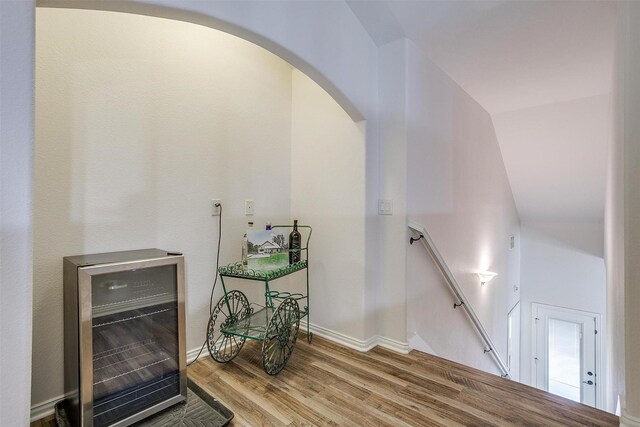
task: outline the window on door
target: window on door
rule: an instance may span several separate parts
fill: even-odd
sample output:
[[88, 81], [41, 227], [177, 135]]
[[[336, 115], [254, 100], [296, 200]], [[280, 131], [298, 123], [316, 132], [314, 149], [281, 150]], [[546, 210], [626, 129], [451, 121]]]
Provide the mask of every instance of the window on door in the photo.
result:
[[547, 384], [549, 392], [575, 401], [580, 402], [581, 374], [580, 376], [582, 328], [580, 324], [559, 319], [549, 318], [548, 333], [548, 380]]

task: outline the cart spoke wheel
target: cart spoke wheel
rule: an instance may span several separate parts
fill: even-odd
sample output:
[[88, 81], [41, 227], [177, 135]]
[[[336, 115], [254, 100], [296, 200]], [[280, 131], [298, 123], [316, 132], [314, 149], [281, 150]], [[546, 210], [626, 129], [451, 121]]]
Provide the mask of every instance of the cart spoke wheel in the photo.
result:
[[231, 360], [238, 354], [245, 342], [245, 338], [223, 332], [224, 328], [241, 320], [251, 315], [250, 305], [247, 298], [241, 291], [233, 290], [221, 298], [215, 306], [212, 312], [208, 323], [207, 332], [207, 345], [209, 353], [214, 360], [218, 362], [225, 363]]
[[274, 313], [269, 321], [262, 346], [263, 369], [270, 375], [274, 375], [280, 372], [285, 366], [293, 351], [297, 338], [300, 320], [300, 312], [298, 304], [296, 300], [291, 298], [286, 298], [280, 305]]

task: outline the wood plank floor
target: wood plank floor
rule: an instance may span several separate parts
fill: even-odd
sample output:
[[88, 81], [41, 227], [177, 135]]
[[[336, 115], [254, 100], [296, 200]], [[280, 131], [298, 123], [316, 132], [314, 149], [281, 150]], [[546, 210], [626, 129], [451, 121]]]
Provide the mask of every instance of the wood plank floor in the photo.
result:
[[30, 427], [57, 427], [57, 424], [54, 415], [50, 415], [40, 420], [35, 421], [30, 424]]
[[[235, 413], [232, 426], [332, 425], [337, 426], [608, 426], [619, 426], [619, 417], [469, 367], [416, 351], [402, 355], [378, 347], [366, 353], [354, 351], [317, 337], [309, 345], [302, 333], [287, 367], [278, 376], [270, 376], [262, 370], [259, 343], [248, 342], [237, 357], [228, 364], [218, 364], [206, 356], [188, 368], [188, 376]], [[34, 422], [31, 427], [54, 427], [56, 422]]]
[[294, 425], [437, 426], [619, 426], [618, 417], [512, 381], [417, 351], [402, 355], [378, 347], [367, 353], [359, 353], [315, 336], [310, 346], [302, 334], [287, 367], [278, 376], [269, 376], [262, 369], [259, 343], [248, 342], [237, 357], [228, 364], [219, 364], [206, 357], [189, 367], [189, 377], [209, 392], [236, 414], [232, 426]]

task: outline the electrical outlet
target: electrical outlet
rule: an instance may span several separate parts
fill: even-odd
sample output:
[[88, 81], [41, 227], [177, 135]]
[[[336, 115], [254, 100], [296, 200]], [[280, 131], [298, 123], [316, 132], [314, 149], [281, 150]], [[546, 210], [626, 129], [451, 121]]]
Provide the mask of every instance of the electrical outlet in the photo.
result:
[[252, 200], [245, 200], [245, 214], [246, 216], [250, 216], [254, 215], [254, 201]]
[[[220, 216], [221, 212], [221, 208], [222, 200], [220, 199], [212, 199], [211, 202], [211, 215], [214, 216]], [[220, 206], [215, 206], [218, 205]]]

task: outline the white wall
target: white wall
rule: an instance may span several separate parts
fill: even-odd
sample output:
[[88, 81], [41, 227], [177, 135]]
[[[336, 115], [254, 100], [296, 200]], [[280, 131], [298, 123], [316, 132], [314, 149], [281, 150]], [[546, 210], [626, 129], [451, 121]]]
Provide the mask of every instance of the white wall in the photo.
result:
[[[64, 255], [155, 246], [185, 252], [187, 271], [187, 349], [201, 346], [207, 321], [208, 299], [214, 271], [217, 218], [210, 216], [210, 198], [223, 199], [223, 230], [221, 264], [238, 260], [242, 232], [248, 218], [261, 227], [267, 219], [274, 223], [288, 222], [292, 217], [315, 227], [311, 245], [312, 323], [361, 340], [365, 339], [365, 137], [362, 123], [358, 124], [316, 83], [274, 55], [244, 40], [205, 27], [143, 16], [80, 10], [39, 9], [38, 13], [35, 196], [34, 352], [33, 403], [38, 404], [62, 394], [62, 283], [61, 259]], [[261, 301], [263, 291], [242, 281], [228, 281], [226, 285], [243, 289], [251, 301]], [[251, 219], [243, 215], [245, 198], [255, 199], [256, 215]], [[297, 285], [294, 280], [277, 283], [286, 290]]]
[[[518, 248], [508, 251], [509, 236], [514, 234], [519, 244], [519, 220], [491, 119], [487, 112], [421, 53], [413, 44], [409, 44], [408, 88], [407, 207], [409, 219], [425, 226], [495, 344], [500, 355], [505, 361], [507, 344], [507, 314], [520, 298], [514, 287], [519, 281], [520, 256]], [[454, 299], [424, 249], [419, 244], [408, 248], [407, 264], [408, 336], [417, 334], [440, 356], [492, 372], [499, 372], [491, 357], [484, 355], [481, 341], [462, 311], [452, 309]], [[499, 273], [495, 279], [481, 287], [476, 273], [479, 269]]]
[[[531, 317], [532, 303], [538, 303], [601, 314], [604, 320], [606, 313], [606, 289], [603, 253], [603, 244], [604, 234], [603, 225], [599, 223], [522, 223], [521, 269], [522, 278], [521, 289], [522, 322], [521, 333], [521, 382], [532, 385], [532, 328]], [[607, 337], [600, 336], [604, 343]]]
[[[245, 2], [227, 1], [186, 3], [181, 0], [159, 0], [110, 2], [43, 0], [39, 5], [79, 8], [107, 8], [184, 20], [228, 31], [258, 43], [292, 63], [323, 86], [354, 119], [366, 119], [366, 243], [365, 247], [367, 292], [365, 296], [367, 325], [367, 337], [375, 333], [373, 318], [375, 305], [373, 293], [379, 277], [379, 268], [377, 264], [377, 228], [376, 205], [378, 193], [378, 153], [375, 110], [377, 95], [377, 64], [376, 47], [347, 5], [342, 2], [266, 2], [256, 1]], [[3, 13], [13, 25], [3, 25], [3, 29], [9, 29], [13, 37], [3, 37], [2, 48], [10, 46], [17, 55], [33, 57], [31, 38], [35, 28], [33, 1], [20, 1], [20, 17], [5, 15], [9, 2], [3, 2]], [[2, 74], [11, 78], [8, 84], [15, 88], [28, 85], [11, 99], [10, 108], [16, 112], [20, 106], [33, 101], [32, 92], [27, 87], [32, 80], [29, 71]], [[9, 152], [1, 161], [19, 166], [21, 173], [14, 176], [13, 188], [30, 188], [32, 169], [29, 159], [22, 152]], [[15, 258], [16, 272], [27, 277], [31, 277], [31, 245], [25, 232], [25, 252]], [[23, 206], [33, 200], [26, 189], [17, 193], [3, 193], [3, 202], [13, 207]], [[14, 392], [17, 404], [28, 405], [28, 398]], [[26, 305], [16, 306], [29, 318], [31, 309]], [[24, 123], [26, 132], [33, 132], [33, 124]], [[3, 311], [15, 306], [2, 301]], [[25, 282], [25, 292], [30, 292], [31, 284]], [[7, 246], [13, 251], [14, 247], [3, 242], [3, 250]], [[26, 218], [28, 213], [21, 212], [19, 217]], [[31, 347], [26, 342], [25, 353]], [[33, 149], [30, 143], [24, 150]], [[11, 58], [3, 52], [3, 58]]]
[[491, 115], [499, 142], [521, 221], [571, 221], [594, 222], [602, 221], [606, 171], [606, 151], [611, 139], [609, 113], [610, 94], [609, 93], [532, 107]]
[[293, 65], [317, 82], [335, 98], [354, 120], [368, 119], [375, 109], [375, 80], [376, 48], [370, 37], [347, 5], [343, 1], [327, 2], [300, 2], [281, 0], [265, 2], [261, 0], [248, 0], [240, 2], [234, 0], [206, 1], [160, 0], [127, 0], [118, 2], [86, 0], [42, 0], [37, 3], [42, 7], [63, 7], [108, 10], [162, 17], [187, 21], [215, 28], [251, 41], [267, 49]]
[[379, 73], [380, 83], [378, 92], [380, 149], [380, 199], [393, 200], [393, 215], [379, 216], [379, 261], [381, 274], [376, 296], [377, 329], [380, 335], [393, 340], [407, 347], [406, 316], [406, 249], [407, 217], [406, 212], [407, 172], [407, 58], [408, 40], [402, 39], [379, 47]]
[[[375, 46], [346, 4], [342, 2], [272, 2], [250, 1], [184, 2], [180, 0], [147, 0], [143, 2], [100, 2], [99, 7], [110, 7], [195, 21], [205, 25], [223, 28], [251, 39], [276, 52], [322, 84], [355, 119], [366, 118], [366, 243], [365, 247], [366, 275], [365, 315], [371, 317], [376, 304], [373, 292], [381, 275], [377, 260], [378, 219], [375, 213], [379, 180], [391, 178], [378, 175], [379, 162], [375, 114], [378, 85], [378, 60]], [[11, 21], [13, 25], [2, 28], [10, 28], [15, 35], [20, 35], [19, 43], [7, 43], [21, 54], [29, 54], [29, 37], [21, 35], [33, 33], [34, 25], [29, 19]], [[22, 174], [15, 177], [17, 186], [30, 186], [30, 163], [20, 154], [11, 152], [8, 158], [3, 156], [3, 162], [20, 165]], [[96, 2], [44, 0], [40, 4], [65, 4], [75, 7], [98, 7]], [[22, 266], [16, 269], [23, 274], [30, 275], [30, 256], [24, 253], [17, 259]], [[26, 195], [29, 201], [28, 191], [20, 194], [7, 194], [6, 201], [14, 206], [18, 206]], [[30, 91], [26, 90], [12, 98], [11, 107], [31, 99]], [[17, 82], [28, 83], [29, 73], [11, 74], [11, 86]], [[370, 326], [365, 326], [368, 330], [364, 336], [368, 337], [376, 331]], [[3, 299], [3, 310], [8, 308]], [[3, 37], [2, 47], [7, 46]], [[443, 123], [443, 127], [454, 125]]]
[[324, 1], [306, 2], [283, 0], [270, 1], [254, 0], [239, 1], [231, 0], [188, 2], [181, 0], [151, 0], [96, 3], [90, 0], [44, 0], [38, 4], [74, 7], [103, 8], [182, 19], [217, 28], [246, 39], [266, 48], [293, 65], [322, 86], [356, 122], [364, 120], [366, 139], [366, 175], [365, 260], [365, 336], [360, 338], [369, 338], [377, 333], [375, 318], [378, 310], [377, 291], [383, 272], [379, 263], [380, 229], [387, 226], [380, 224], [377, 215], [377, 200], [379, 196], [380, 164], [377, 121], [378, 72], [378, 54], [375, 44], [347, 4], [342, 1]]
[[265, 2], [261, 0], [248, 0], [240, 2], [233, 0], [186, 2], [182, 0], [133, 0], [96, 2], [91, 0], [42, 0], [38, 4], [42, 6], [101, 9], [144, 14], [188, 21], [222, 30], [258, 44], [279, 56], [313, 79], [335, 99], [354, 121], [362, 121], [366, 131], [366, 180], [365, 257], [366, 261], [365, 330], [365, 337], [371, 337], [377, 333], [375, 320], [377, 308], [376, 290], [381, 277], [381, 268], [379, 264], [379, 226], [377, 212], [379, 173], [378, 135], [377, 126], [378, 58], [375, 44], [347, 4], [342, 1], [331, 1], [303, 2], [280, 0]]
[[1, 229], [0, 244], [0, 385], [0, 426], [28, 425], [29, 413], [31, 366], [32, 252], [31, 242], [32, 234], [31, 200], [32, 190], [33, 106], [33, 64], [34, 36], [32, 24], [34, 17], [34, 5], [32, 1], [0, 1], [0, 225]]
[[364, 296], [365, 292], [365, 222], [365, 159], [364, 130], [348, 116], [344, 110], [318, 85], [298, 70], [293, 70], [292, 94], [291, 215], [302, 223], [313, 225], [313, 233], [310, 244], [311, 323], [360, 339], [365, 338]]
[[[210, 215], [210, 198], [223, 199], [223, 230], [221, 264], [239, 259], [241, 237], [248, 218], [244, 216], [244, 199], [254, 199], [257, 225], [290, 220], [291, 66], [265, 50], [241, 39], [202, 26], [142, 16], [91, 11], [39, 9], [37, 13], [37, 45], [34, 249], [34, 313], [33, 404], [62, 394], [62, 257], [66, 255], [154, 247], [182, 251], [186, 257], [188, 312], [187, 349], [201, 346], [206, 326], [209, 294], [214, 275], [217, 218]], [[261, 293], [251, 286], [250, 299], [255, 300]]]

